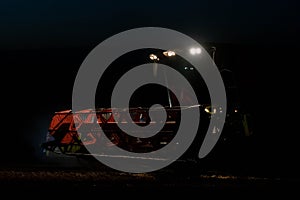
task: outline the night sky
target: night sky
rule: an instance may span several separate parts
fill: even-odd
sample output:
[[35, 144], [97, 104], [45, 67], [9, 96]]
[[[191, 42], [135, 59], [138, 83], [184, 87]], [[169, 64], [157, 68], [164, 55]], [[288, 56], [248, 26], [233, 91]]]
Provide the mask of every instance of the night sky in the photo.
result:
[[68, 1], [48, 0], [43, 2], [27, 1], [1, 1], [0, 8], [1, 39], [0, 37], [1, 48], [35, 48], [89, 45], [94, 45], [111, 35], [130, 28], [134, 28], [144, 26], [158, 26], [171, 28], [199, 38], [200, 41], [239, 43], [254, 43], [261, 42], [269, 44], [274, 42], [289, 43], [298, 40], [299, 20], [297, 1], [260, 1], [256, 0], [236, 1], [151, 1], [147, 2], [141, 1], [76, 1]]
[[297, 145], [296, 139], [299, 132], [295, 115], [298, 104], [294, 96], [300, 90], [296, 88], [298, 79], [295, 71], [299, 66], [299, 34], [300, 26], [299, 3], [290, 0], [282, 1], [235, 0], [221, 1], [83, 1], [76, 0], [68, 1], [51, 0], [37, 1], [6, 0], [0, 2], [0, 52], [2, 75], [1, 83], [2, 93], [2, 118], [1, 145], [0, 149], [4, 154], [3, 163], [31, 160], [40, 154], [39, 144], [45, 139], [51, 115], [57, 111], [71, 108], [72, 87], [77, 71], [87, 54], [102, 41], [115, 34], [128, 29], [149, 26], [165, 27], [179, 31], [190, 36], [205, 46], [213, 45], [217, 47], [216, 64], [221, 68], [227, 68], [234, 71], [239, 88], [244, 108], [252, 115], [255, 123], [255, 132], [259, 149], [263, 156], [256, 162], [270, 161], [277, 171], [281, 171], [277, 165], [282, 165], [289, 169], [298, 169], [294, 159], [300, 156], [296, 154]]

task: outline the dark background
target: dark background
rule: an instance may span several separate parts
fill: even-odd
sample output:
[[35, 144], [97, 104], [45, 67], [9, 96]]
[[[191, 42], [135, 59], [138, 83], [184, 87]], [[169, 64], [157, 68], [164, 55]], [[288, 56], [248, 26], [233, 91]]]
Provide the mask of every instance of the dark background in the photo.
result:
[[[2, 108], [1, 113], [1, 154], [0, 165], [29, 163], [38, 160], [41, 153], [40, 144], [44, 141], [52, 114], [57, 111], [71, 108], [72, 87], [78, 69], [89, 52], [102, 41], [111, 36], [127, 29], [148, 26], [155, 26], [173, 29], [189, 35], [208, 49], [212, 46], [217, 46], [216, 63], [220, 69], [225, 68], [232, 70], [235, 75], [243, 108], [252, 116], [254, 134], [244, 159], [253, 167], [263, 173], [279, 176], [299, 177], [298, 134], [299, 136], [298, 107], [297, 95], [298, 91], [299, 45], [299, 6], [297, 1], [233, 1], [132, 1], [61, 1], [55, 0], [39, 1], [6, 1], [0, 2], [0, 29], [1, 89]], [[239, 154], [239, 158], [243, 157], [243, 151], [236, 149], [232, 154]], [[244, 165], [240, 161], [232, 159], [235, 165]]]

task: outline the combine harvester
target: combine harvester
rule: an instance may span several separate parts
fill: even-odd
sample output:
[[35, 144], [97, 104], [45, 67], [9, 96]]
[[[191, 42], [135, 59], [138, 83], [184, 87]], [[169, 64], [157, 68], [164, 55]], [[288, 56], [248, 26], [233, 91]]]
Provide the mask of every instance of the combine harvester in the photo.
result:
[[[135, 137], [123, 132], [117, 124], [121, 123], [125, 124], [134, 123], [141, 126], [145, 126], [154, 123], [164, 123], [162, 122], [150, 121], [148, 108], [130, 108], [129, 111], [133, 121], [127, 123], [125, 116], [129, 110], [113, 108], [101, 108], [95, 110], [89, 109], [79, 111], [74, 113], [70, 110], [55, 112], [52, 118], [47, 135], [47, 141], [42, 144], [42, 148], [47, 152], [53, 152], [59, 154], [71, 155], [79, 157], [91, 155], [85, 146], [90, 145], [94, 145], [101, 153], [101, 148], [109, 148], [115, 145], [127, 151], [138, 153], [148, 153], [162, 148], [170, 142], [176, 135], [180, 122], [180, 113], [185, 109], [200, 109], [202, 122], [204, 121], [208, 122], [213, 115], [214, 111], [210, 105], [198, 105], [189, 107], [179, 107], [165, 108], [167, 113], [167, 119], [161, 131], [155, 135], [147, 138], [143, 137]], [[236, 109], [228, 113], [221, 137], [221, 143], [228, 142], [233, 139], [239, 138], [243, 138], [251, 134], [248, 126], [246, 114], [239, 113]], [[108, 143], [103, 140], [104, 134], [110, 140]], [[205, 127], [197, 131], [201, 137], [201, 130], [205, 130]], [[215, 133], [219, 130], [215, 129], [211, 134]], [[196, 150], [193, 156], [198, 155]], [[113, 112], [116, 117], [118, 118], [113, 118]], [[138, 133], [142, 136], [144, 133]]]
[[[101, 148], [108, 148], [115, 145], [127, 151], [138, 153], [148, 153], [162, 148], [170, 142], [175, 136], [179, 127], [180, 123], [181, 112], [185, 109], [198, 109], [201, 117], [198, 134], [202, 140], [210, 120], [216, 112], [221, 112], [222, 108], [210, 105], [209, 103], [199, 105], [187, 104], [191, 106], [176, 106], [178, 104], [161, 107], [158, 109], [165, 109], [167, 114], [166, 121], [162, 122], [153, 120], [151, 121], [149, 115], [149, 108], [145, 107], [134, 107], [125, 109], [121, 108], [105, 108], [87, 109], [75, 112], [68, 110], [55, 112], [50, 123], [46, 142], [42, 143], [42, 148], [47, 152], [52, 152], [62, 154], [79, 156], [91, 155], [86, 148], [89, 145], [95, 145], [101, 153]], [[247, 136], [251, 135], [251, 131], [248, 126], [248, 122], [247, 115], [241, 111], [239, 105], [236, 101], [236, 88], [230, 84], [226, 84], [226, 79], [225, 84], [229, 101], [227, 107], [226, 119], [220, 140], [228, 141], [233, 138]], [[165, 123], [159, 133], [151, 137], [142, 137], [144, 133], [139, 133], [141, 137], [134, 137], [122, 131], [118, 125], [123, 124], [134, 123], [141, 126], [151, 125], [151, 123]], [[189, 70], [184, 69], [189, 76], [195, 75], [193, 68], [188, 68]], [[131, 118], [130, 122], [125, 118], [129, 111]], [[232, 75], [231, 71], [227, 70], [220, 73]], [[102, 139], [105, 135], [109, 139], [109, 143]], [[219, 131], [216, 127], [210, 135]], [[168, 94], [169, 102], [172, 100]], [[188, 99], [188, 94], [184, 96]]]
[[[67, 110], [54, 113], [49, 127], [47, 141], [41, 145], [47, 151], [71, 155], [89, 155], [89, 153], [85, 147], [87, 145], [96, 145], [101, 148], [108, 148], [113, 145], [115, 145], [128, 151], [141, 153], [146, 152], [150, 152], [154, 150], [159, 149], [170, 142], [176, 134], [180, 121], [180, 113], [183, 108], [165, 108], [167, 112], [167, 119], [161, 131], [153, 137], [147, 138], [140, 138], [128, 135], [121, 130], [118, 125], [120, 123], [127, 124], [125, 116], [128, 111], [124, 109], [104, 108], [94, 110], [88, 109], [73, 113], [71, 110]], [[145, 108], [130, 108], [129, 112], [133, 121], [131, 122], [141, 126], [145, 126], [152, 123], [164, 123], [162, 122], [150, 121], [149, 113], [149, 109]], [[109, 138], [110, 142], [104, 143], [102, 138], [104, 134]], [[194, 109], [198, 107], [186, 107], [184, 109]], [[113, 113], [118, 117], [114, 118]]]

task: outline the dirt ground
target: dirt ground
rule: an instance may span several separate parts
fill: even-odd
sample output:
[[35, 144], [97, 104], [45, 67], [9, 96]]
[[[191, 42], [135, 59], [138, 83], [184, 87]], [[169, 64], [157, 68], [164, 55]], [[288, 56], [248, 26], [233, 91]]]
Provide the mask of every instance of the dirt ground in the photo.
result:
[[126, 173], [111, 169], [99, 163], [90, 165], [86, 163], [82, 163], [76, 166], [71, 164], [79, 161], [69, 159], [63, 164], [56, 162], [41, 163], [33, 165], [19, 165], [2, 167], [0, 170], [0, 191], [11, 195], [28, 194], [40, 194], [44, 197], [64, 195], [78, 197], [92, 194], [111, 195], [125, 197], [124, 195], [131, 197], [140, 192], [144, 196], [156, 198], [158, 194], [166, 196], [173, 195], [182, 195], [186, 196], [195, 195], [209, 195], [210, 197], [222, 195], [247, 195], [258, 196], [262, 194], [269, 196], [287, 195], [291, 195], [296, 192], [299, 187], [300, 183], [298, 179], [284, 179], [276, 177], [270, 177], [237, 175], [226, 172], [202, 170], [195, 164], [187, 162], [178, 162], [158, 171], [146, 173]]

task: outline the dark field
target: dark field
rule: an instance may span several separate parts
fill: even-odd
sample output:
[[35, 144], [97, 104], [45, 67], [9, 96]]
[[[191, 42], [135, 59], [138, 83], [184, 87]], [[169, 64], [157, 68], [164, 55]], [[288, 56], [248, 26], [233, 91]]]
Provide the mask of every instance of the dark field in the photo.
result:
[[246, 197], [251, 196], [258, 197], [262, 195], [272, 196], [276, 196], [280, 195], [289, 196], [296, 194], [300, 184], [299, 179], [288, 177], [283, 177], [256, 175], [248, 175], [221, 170], [216, 167], [209, 170], [207, 165], [203, 165], [195, 160], [179, 160], [165, 168], [154, 172], [146, 173], [127, 173], [114, 170], [91, 159], [79, 159], [72, 157], [59, 156], [55, 157], [48, 157], [38, 163], [33, 164], [13, 165], [2, 167], [0, 171], [0, 187], [1, 193], [7, 193], [18, 196], [20, 193], [28, 195], [39, 194], [39, 197], [54, 197], [64, 195], [71, 197], [88, 196], [93, 194], [102, 195], [110, 195], [124, 197], [123, 195], [128, 195], [128, 197], [141, 197], [145, 195], [152, 198], [176, 195], [196, 195], [200, 197], [205, 196], [213, 197], [221, 195], [241, 195]]

